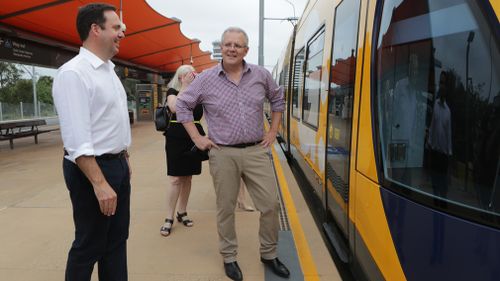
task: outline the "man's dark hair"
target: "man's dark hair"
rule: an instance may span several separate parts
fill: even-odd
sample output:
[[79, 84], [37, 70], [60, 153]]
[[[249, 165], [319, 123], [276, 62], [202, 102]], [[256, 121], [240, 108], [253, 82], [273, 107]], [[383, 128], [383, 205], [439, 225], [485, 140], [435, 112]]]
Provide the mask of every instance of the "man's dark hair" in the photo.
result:
[[80, 39], [84, 41], [88, 38], [89, 32], [92, 24], [97, 24], [103, 29], [105, 28], [104, 24], [106, 20], [104, 16], [104, 12], [109, 11], [116, 11], [116, 9], [113, 5], [102, 3], [92, 3], [81, 7], [80, 7], [78, 12], [76, 24]]

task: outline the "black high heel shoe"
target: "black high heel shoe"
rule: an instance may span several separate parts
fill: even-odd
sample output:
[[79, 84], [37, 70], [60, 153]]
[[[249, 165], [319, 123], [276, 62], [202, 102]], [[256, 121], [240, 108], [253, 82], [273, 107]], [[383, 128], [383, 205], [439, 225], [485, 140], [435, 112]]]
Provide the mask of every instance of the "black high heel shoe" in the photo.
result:
[[[171, 219], [165, 219], [165, 223], [164, 224], [161, 228], [160, 230], [160, 234], [165, 237], [170, 235], [171, 231], [174, 221]], [[170, 226], [167, 225], [170, 224]]]
[[193, 225], [193, 221], [187, 217], [187, 212], [181, 213], [177, 212], [177, 216], [176, 217], [178, 222], [184, 223], [182, 224], [187, 227], [192, 227]]

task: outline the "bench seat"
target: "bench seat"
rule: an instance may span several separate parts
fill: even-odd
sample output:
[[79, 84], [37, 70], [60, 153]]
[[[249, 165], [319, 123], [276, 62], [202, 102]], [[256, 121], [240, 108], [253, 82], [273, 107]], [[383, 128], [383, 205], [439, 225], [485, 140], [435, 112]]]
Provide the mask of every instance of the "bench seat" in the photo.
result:
[[43, 129], [39, 129], [37, 126], [46, 125], [45, 120], [41, 119], [36, 120], [25, 120], [8, 122], [0, 123], [0, 141], [5, 140], [9, 140], [11, 149], [14, 148], [13, 144], [13, 140], [17, 138], [29, 137], [33, 136], [37, 145], [38, 143], [38, 135], [40, 134], [54, 131], [59, 130], [59, 128]]

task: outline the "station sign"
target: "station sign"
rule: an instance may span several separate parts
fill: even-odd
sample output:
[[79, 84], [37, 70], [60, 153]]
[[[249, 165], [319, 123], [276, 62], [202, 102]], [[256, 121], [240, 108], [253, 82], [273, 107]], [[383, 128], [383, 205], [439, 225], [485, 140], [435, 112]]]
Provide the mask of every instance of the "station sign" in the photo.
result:
[[23, 63], [41, 65], [49, 67], [59, 67], [76, 55], [72, 52], [52, 47], [23, 39], [10, 37], [0, 34], [0, 60], [5, 60]]

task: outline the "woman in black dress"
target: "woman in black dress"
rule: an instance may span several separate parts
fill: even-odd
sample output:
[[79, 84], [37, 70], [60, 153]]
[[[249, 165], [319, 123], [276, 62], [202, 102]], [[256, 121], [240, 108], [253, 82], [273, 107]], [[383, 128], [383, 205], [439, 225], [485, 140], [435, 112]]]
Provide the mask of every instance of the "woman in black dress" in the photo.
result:
[[[195, 76], [194, 68], [189, 65], [182, 65], [177, 70], [174, 76], [168, 85], [167, 98], [167, 103], [170, 110], [174, 113], [171, 119], [170, 127], [164, 134], [166, 138], [167, 174], [170, 178], [171, 183], [167, 193], [167, 215], [165, 221], [160, 231], [161, 235], [168, 236], [171, 232], [174, 219], [175, 206], [177, 205], [177, 210], [176, 219], [185, 226], [189, 227], [193, 226], [193, 221], [187, 217], [186, 209], [191, 188], [192, 175], [199, 175], [201, 172], [201, 158], [197, 153], [190, 151], [194, 144], [181, 123], [175, 122], [176, 118], [175, 114], [177, 95], [181, 94], [193, 80]], [[193, 112], [195, 123], [201, 135], [205, 134], [199, 121], [202, 117], [203, 113], [202, 105], [198, 105]]]

